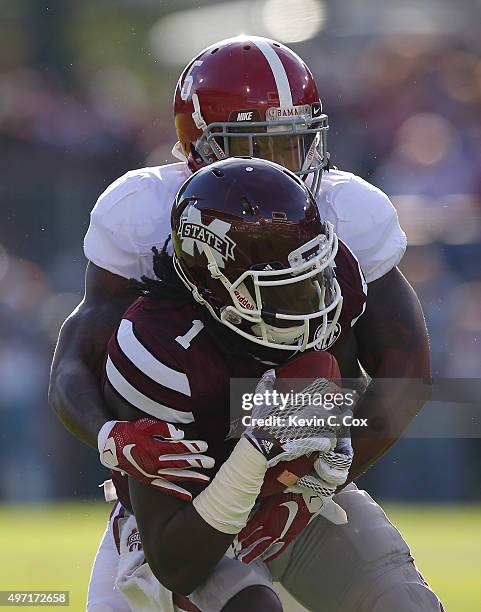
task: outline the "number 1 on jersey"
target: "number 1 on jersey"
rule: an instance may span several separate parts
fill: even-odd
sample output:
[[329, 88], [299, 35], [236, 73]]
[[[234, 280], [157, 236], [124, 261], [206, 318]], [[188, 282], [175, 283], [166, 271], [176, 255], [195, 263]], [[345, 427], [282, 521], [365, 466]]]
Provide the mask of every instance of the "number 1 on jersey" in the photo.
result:
[[175, 339], [183, 348], [187, 350], [190, 346], [192, 341], [200, 332], [204, 328], [204, 324], [199, 320], [193, 320], [191, 329], [185, 334], [181, 336], [177, 336]]

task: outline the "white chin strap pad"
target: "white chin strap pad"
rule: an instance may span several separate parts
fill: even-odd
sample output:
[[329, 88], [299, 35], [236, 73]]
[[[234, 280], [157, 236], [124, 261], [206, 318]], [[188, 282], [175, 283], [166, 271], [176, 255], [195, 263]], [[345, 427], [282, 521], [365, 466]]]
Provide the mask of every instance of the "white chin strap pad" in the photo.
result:
[[266, 339], [271, 342], [275, 342], [277, 344], [292, 344], [299, 340], [304, 335], [304, 326], [300, 325], [286, 328], [280, 328], [265, 324], [259, 323], [252, 326], [252, 331], [257, 337], [262, 338], [264, 337], [262, 332], [265, 331]]

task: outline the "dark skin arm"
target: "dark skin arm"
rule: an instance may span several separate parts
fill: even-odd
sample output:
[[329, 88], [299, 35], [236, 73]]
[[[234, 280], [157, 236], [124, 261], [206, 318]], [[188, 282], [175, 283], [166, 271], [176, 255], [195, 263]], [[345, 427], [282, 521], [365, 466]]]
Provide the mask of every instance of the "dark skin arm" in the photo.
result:
[[[139, 294], [132, 282], [89, 263], [86, 273], [86, 284], [84, 300], [66, 320], [61, 329], [52, 365], [49, 392], [49, 402], [64, 425], [84, 443], [96, 448], [98, 431], [104, 423], [115, 418], [109, 410], [103, 397], [99, 382], [99, 373], [104, 359], [107, 342], [117, 326], [124, 311]], [[136, 515], [149, 562], [158, 578], [172, 590], [188, 593], [207, 578], [213, 568], [228, 548], [235, 536], [223, 534], [209, 526], [197, 513], [193, 506], [141, 484], [129, 477], [129, 484]], [[186, 560], [197, 558], [191, 553], [201, 547], [205, 556], [201, 568], [187, 568]], [[186, 537], [179, 539], [179, 524]], [[192, 485], [193, 494], [201, 490]]]
[[61, 328], [52, 364], [49, 389], [49, 403], [61, 421], [79, 440], [92, 447], [97, 448], [97, 435], [103, 424], [113, 418], [102, 397], [99, 382], [99, 373], [108, 340], [118, 324], [124, 311], [138, 295], [133, 282], [117, 275], [111, 273], [89, 262], [86, 272], [84, 299], [66, 320]]
[[[147, 561], [156, 578], [169, 590], [185, 595], [189, 594], [207, 579], [216, 565], [224, 555], [236, 535], [223, 533], [213, 528], [201, 518], [192, 504], [164, 494], [129, 477], [129, 487], [131, 500]], [[193, 485], [188, 487], [194, 495], [200, 491], [198, 487], [194, 491]]]
[[392, 446], [430, 397], [430, 355], [427, 331], [420, 303], [413, 289], [397, 267], [369, 285], [366, 311], [354, 328], [358, 347], [358, 359], [365, 370], [373, 379], [355, 413], [355, 417], [368, 418], [369, 428], [351, 428], [354, 457], [347, 484], [362, 474]]

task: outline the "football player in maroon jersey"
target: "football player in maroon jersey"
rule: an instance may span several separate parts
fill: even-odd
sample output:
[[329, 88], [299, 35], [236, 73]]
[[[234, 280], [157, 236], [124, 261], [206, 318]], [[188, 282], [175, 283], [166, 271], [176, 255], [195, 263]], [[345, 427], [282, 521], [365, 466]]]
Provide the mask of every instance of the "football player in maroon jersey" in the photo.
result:
[[[191, 443], [198, 451], [203, 440], [217, 464], [209, 483], [184, 484], [182, 471], [171, 475], [170, 491], [166, 495], [143, 483], [121, 476], [117, 463], [112, 461], [117, 492], [124, 507], [133, 510], [148, 563], [160, 583], [172, 591], [186, 595], [201, 610], [239, 610], [248, 605], [261, 610], [281, 610], [270, 579], [289, 556], [289, 542], [299, 543], [308, 524], [319, 533], [327, 520], [339, 523], [330, 502], [337, 485], [344, 484], [352, 455], [345, 439], [331, 450], [325, 427], [293, 433], [289, 445], [263, 446], [264, 428], [249, 428], [238, 442], [225, 438], [230, 430], [229, 379], [262, 377], [260, 386], [273, 384], [272, 364], [280, 363], [297, 352], [316, 348], [321, 343], [342, 343], [343, 332], [333, 336], [337, 323], [342, 330], [350, 330], [364, 310], [365, 284], [356, 259], [332, 231], [329, 223], [322, 223], [314, 199], [302, 181], [280, 166], [251, 158], [232, 158], [198, 171], [179, 191], [172, 210], [173, 260], [165, 252], [156, 258], [157, 281], [146, 280], [147, 294], [129, 307], [108, 346], [103, 392], [116, 419], [136, 419], [148, 415], [168, 419], [196, 438]], [[247, 521], [260, 492], [266, 469], [281, 459], [290, 460], [306, 452], [306, 438], [319, 455], [310, 488], [303, 482], [270, 502], [259, 501], [251, 526]], [[328, 609], [330, 599], [313, 573], [322, 557], [322, 545], [315, 556], [308, 556], [309, 547], [304, 541], [303, 556], [310, 579], [297, 579], [297, 586], [311, 609]], [[425, 604], [438, 605], [435, 595], [424, 585], [407, 555], [398, 560], [400, 573], [411, 572]], [[116, 448], [114, 437], [107, 435], [104, 447], [107, 453]], [[236, 559], [225, 555], [237, 535]], [[340, 355], [342, 369], [353, 367], [350, 358]], [[282, 439], [282, 425], [269, 431]], [[275, 405], [263, 415], [280, 413]], [[192, 454], [192, 466], [201, 466]], [[272, 535], [273, 524], [280, 532]], [[342, 294], [349, 297], [343, 305]]]
[[[336, 446], [323, 425], [290, 433], [289, 444], [262, 444], [263, 428], [248, 428], [238, 443], [227, 437], [237, 413], [231, 411], [228, 392], [231, 378], [262, 378], [260, 386], [273, 386], [273, 364], [285, 362], [290, 356], [342, 337], [342, 332], [333, 338], [337, 325], [347, 331], [363, 312], [366, 295], [365, 283], [356, 259], [337, 238], [330, 224], [321, 222], [315, 200], [304, 182], [283, 167], [253, 158], [232, 158], [196, 172], [179, 191], [172, 210], [173, 258], [157, 255], [156, 270], [159, 280], [146, 280], [147, 295], [137, 300], [125, 313], [116, 333], [109, 342], [104, 381], [104, 393], [115, 419], [135, 420], [146, 416], [163, 417], [197, 439], [190, 442], [197, 451], [205, 441], [217, 464], [212, 481], [188, 487], [182, 471], [169, 473], [173, 481], [166, 495], [133, 479], [128, 486], [118, 467], [115, 435], [107, 435], [104, 445], [104, 462], [113, 466], [114, 482], [123, 507], [135, 513], [146, 557], [157, 579], [174, 592], [186, 594], [203, 609], [238, 609], [249, 586], [248, 600], [266, 610], [277, 610], [279, 604], [269, 585], [249, 568], [250, 581], [241, 580], [245, 565], [240, 560], [224, 558], [227, 549], [244, 526], [259, 494], [267, 468], [311, 451], [319, 451], [314, 488], [308, 494], [319, 502], [315, 512], [304, 512], [302, 526], [316, 514], [334, 511], [329, 503], [337, 485], [344, 483], [352, 455], [349, 443]], [[217, 563], [221, 562], [224, 579], [227, 565], [231, 583], [219, 592], [212, 592], [210, 575], [218, 576]], [[269, 430], [280, 441], [286, 426]], [[304, 503], [301, 495], [291, 493], [290, 503]], [[202, 461], [192, 454], [191, 464], [201, 466]], [[339, 462], [343, 462], [343, 477], [339, 480]], [[191, 548], [203, 551], [189, 558]], [[191, 493], [202, 491], [190, 504]], [[342, 292], [350, 299], [343, 305]], [[271, 415], [281, 414], [275, 405]], [[277, 545], [275, 552], [277, 557], [283, 548]], [[290, 541], [283, 536], [282, 546]]]
[[[406, 240], [389, 199], [378, 189], [352, 174], [332, 169], [327, 173], [329, 156], [326, 143], [328, 126], [314, 79], [306, 64], [285, 45], [264, 38], [248, 36], [222, 41], [210, 46], [190, 62], [179, 79], [174, 99], [174, 119], [179, 140], [173, 151], [182, 163], [130, 172], [110, 186], [92, 211], [91, 224], [85, 240], [85, 252], [89, 262], [86, 272], [84, 299], [62, 326], [52, 366], [49, 402], [66, 427], [85, 443], [97, 449], [99, 431], [111, 417], [99, 391], [98, 378], [106, 343], [122, 313], [138, 294], [136, 283], [144, 273], [152, 278], [151, 247], [155, 244], [161, 246], [169, 233], [170, 207], [177, 190], [190, 173], [222, 156], [252, 152], [257, 157], [267, 156], [312, 181], [313, 190], [319, 190], [316, 200], [324, 218], [331, 221], [336, 232], [357, 257], [370, 289], [366, 312], [356, 329], [343, 343], [345, 352], [355, 354], [358, 350], [364, 368], [373, 378], [426, 379], [430, 374], [428, 341], [419, 302], [406, 280], [396, 267], [404, 252]], [[378, 415], [378, 427], [387, 422], [386, 411], [403, 413], [407, 425], [423, 405], [425, 397], [407, 407], [401, 383], [396, 399], [379, 384], [373, 384], [361, 408], [362, 416]], [[397, 437], [386, 430], [384, 437], [360, 437], [354, 432], [355, 457], [350, 478], [355, 479], [387, 451]], [[134, 439], [144, 467], [161, 467], [152, 437], [154, 430], [144, 432], [131, 423], [118, 423], [118, 439], [127, 444]], [[125, 460], [123, 471], [142, 480], [143, 476], [136, 466]]]
[[[430, 374], [427, 336], [420, 306], [414, 292], [397, 268], [407, 243], [389, 199], [380, 190], [348, 172], [327, 168], [328, 155], [326, 145], [327, 122], [311, 72], [297, 55], [281, 44], [253, 36], [217, 42], [193, 59], [178, 81], [174, 113], [179, 142], [174, 149], [181, 163], [129, 172], [106, 190], [92, 212], [90, 227], [84, 242], [88, 262], [84, 300], [63, 325], [53, 362], [49, 396], [52, 407], [68, 428], [82, 441], [96, 448], [99, 444], [99, 432], [108, 422], [119, 450], [135, 444], [133, 462], [119, 451], [123, 471], [154, 487], [159, 485], [156, 471], [184, 468], [186, 478], [199, 478], [189, 474], [189, 454], [203, 454], [180, 440], [181, 433], [159, 420], [146, 426], [133, 421], [112, 423], [112, 416], [101, 394], [98, 382], [106, 343], [125, 309], [138, 296], [137, 282], [143, 274], [154, 278], [150, 252], [152, 245], [162, 246], [168, 232], [171, 201], [183, 181], [199, 167], [230, 154], [252, 153], [284, 164], [304, 178], [316, 193], [316, 201], [323, 219], [331, 221], [337, 234], [357, 257], [369, 287], [366, 312], [334, 347], [345, 377], [356, 376], [358, 358], [366, 372], [376, 380], [370, 387], [357, 411], [360, 418], [366, 417], [381, 436], [363, 435], [363, 430], [353, 432], [354, 459], [348, 481], [355, 479], [383, 455], [423, 405], [427, 395], [420, 392], [413, 401], [406, 402], [406, 390], [412, 387], [412, 378], [427, 379]], [[344, 494], [344, 500], [350, 500], [350, 527], [363, 531], [353, 518], [362, 514], [373, 529], [377, 519], [382, 522], [382, 512], [372, 501], [364, 513], [361, 495]], [[363, 530], [368, 557], [382, 556], [381, 530]], [[169, 458], [158, 459], [168, 448], [178, 454], [174, 467]], [[395, 391], [377, 379], [398, 378]], [[392, 428], [393, 414], [401, 420]], [[344, 542], [349, 552], [348, 542], [355, 542], [346, 535]], [[404, 589], [403, 580], [395, 588]], [[326, 576], [331, 585], [336, 581]]]

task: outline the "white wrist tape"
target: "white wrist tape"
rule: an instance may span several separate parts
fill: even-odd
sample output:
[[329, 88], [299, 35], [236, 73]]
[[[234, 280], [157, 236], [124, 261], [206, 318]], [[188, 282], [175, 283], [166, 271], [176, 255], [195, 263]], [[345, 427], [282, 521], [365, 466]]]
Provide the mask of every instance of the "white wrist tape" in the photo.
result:
[[228, 460], [223, 464], [213, 480], [192, 502], [196, 510], [205, 521], [214, 528], [223, 533], [236, 534], [246, 525], [250, 512], [259, 494], [267, 467], [266, 458], [246, 439], [242, 437], [238, 442]]

